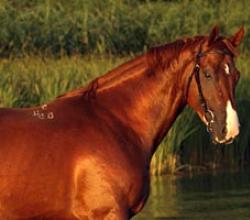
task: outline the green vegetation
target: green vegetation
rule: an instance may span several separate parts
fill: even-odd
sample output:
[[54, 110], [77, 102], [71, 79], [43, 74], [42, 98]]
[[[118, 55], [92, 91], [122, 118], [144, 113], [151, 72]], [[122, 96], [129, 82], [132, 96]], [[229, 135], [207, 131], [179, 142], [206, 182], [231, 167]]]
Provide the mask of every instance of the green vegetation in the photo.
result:
[[107, 72], [109, 70], [113, 68], [117, 65], [125, 61], [125, 58], [116, 58], [99, 56], [91, 57], [85, 57], [74, 56], [70, 57], [64, 57], [59, 59], [40, 57], [26, 57], [19, 59], [4, 59], [0, 60], [0, 107], [25, 107], [40, 104], [51, 101], [56, 97], [69, 91], [83, 86], [92, 79]]
[[[76, 0], [72, 1], [60, 0], [24, 0], [20, 1], [10, 0], [0, 0], [0, 107], [24, 107], [44, 103], [52, 100], [57, 96], [73, 89], [83, 86], [92, 79], [104, 73], [139, 53], [143, 53], [151, 46], [172, 41], [183, 36], [192, 36], [198, 34], [207, 34], [214, 24], [218, 24], [223, 34], [229, 35], [235, 32], [243, 24], [247, 31], [250, 25], [249, 19], [250, 3], [246, 0], [212, 0], [208, 1], [198, 0], [194, 1], [190, 0], [114, 0]], [[177, 172], [184, 170], [221, 168], [219, 167], [238, 168], [243, 167], [250, 159], [249, 139], [250, 135], [249, 130], [248, 115], [250, 115], [250, 93], [249, 84], [250, 80], [249, 59], [250, 35], [248, 31], [240, 49], [242, 55], [236, 63], [242, 74], [237, 91], [237, 97], [240, 115], [241, 127], [241, 134], [235, 143], [228, 146], [216, 146], [211, 143], [204, 127], [193, 112], [189, 108], [179, 117], [153, 159], [152, 166], [152, 173]]]
[[[250, 26], [249, 17], [250, 5], [248, 0], [242, 0], [238, 1], [232, 0], [181, 0], [103, 0], [24, 0], [20, 1], [12, 0], [0, 0], [0, 55], [5, 56], [25, 54], [37, 54], [46, 53], [60, 55], [79, 53], [116, 53], [121, 54], [133, 52], [134, 53], [141, 52], [150, 46], [167, 42], [172, 41], [181, 36], [189, 36], [208, 33], [212, 26], [216, 24], [220, 26], [222, 33], [227, 34], [233, 33], [239, 26], [244, 25], [247, 30]], [[250, 36], [248, 32], [244, 45], [244, 50], [249, 49]]]

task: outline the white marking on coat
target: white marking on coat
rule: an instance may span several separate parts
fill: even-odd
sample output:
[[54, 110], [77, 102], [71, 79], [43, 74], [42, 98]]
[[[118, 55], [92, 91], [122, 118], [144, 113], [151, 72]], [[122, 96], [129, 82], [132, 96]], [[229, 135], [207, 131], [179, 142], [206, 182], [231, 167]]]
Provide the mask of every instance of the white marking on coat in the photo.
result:
[[51, 119], [50, 120], [54, 119], [54, 113], [53, 112], [49, 112], [47, 115], [47, 119]]
[[226, 111], [226, 131], [227, 131], [225, 139], [228, 140], [235, 137], [239, 134], [239, 126], [240, 126], [238, 117], [237, 113], [233, 108], [231, 103], [232, 102], [228, 100], [227, 102]]
[[47, 104], [45, 104], [41, 106], [42, 110], [46, 110], [47, 108]]
[[54, 111], [53, 113], [52, 111], [48, 112], [47, 107], [48, 107], [46, 103], [45, 105], [42, 105], [40, 110], [33, 110], [33, 116], [36, 117], [41, 120], [53, 120], [55, 117]]
[[34, 118], [35, 117], [39, 115], [39, 113], [40, 115], [39, 110], [34, 110], [33, 113]]
[[40, 113], [38, 116], [39, 119], [44, 120], [45, 118], [45, 114], [44, 113]]

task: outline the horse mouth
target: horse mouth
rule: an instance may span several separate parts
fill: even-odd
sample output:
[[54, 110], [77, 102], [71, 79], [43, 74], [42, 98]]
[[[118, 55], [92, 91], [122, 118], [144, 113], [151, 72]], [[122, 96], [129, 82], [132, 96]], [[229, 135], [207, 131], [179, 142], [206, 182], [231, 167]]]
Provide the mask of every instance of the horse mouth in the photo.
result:
[[227, 140], [223, 139], [224, 140], [219, 140], [216, 136], [213, 140], [213, 143], [218, 144], [223, 144], [228, 145], [233, 143], [234, 139], [235, 138], [231, 138]]
[[229, 136], [228, 138], [227, 134], [221, 133], [219, 131], [218, 136], [215, 128], [214, 130], [213, 127], [209, 126], [207, 126], [207, 130], [211, 137], [213, 143], [216, 144], [223, 144], [227, 145], [232, 144], [235, 139], [236, 138], [238, 134], [237, 132], [237, 135]]

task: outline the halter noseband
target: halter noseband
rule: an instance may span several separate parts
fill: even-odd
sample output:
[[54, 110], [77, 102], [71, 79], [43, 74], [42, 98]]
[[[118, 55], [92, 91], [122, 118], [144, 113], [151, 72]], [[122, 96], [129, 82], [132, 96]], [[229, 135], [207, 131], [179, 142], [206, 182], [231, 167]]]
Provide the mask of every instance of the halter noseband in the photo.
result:
[[204, 114], [208, 124], [207, 127], [208, 131], [211, 132], [212, 132], [212, 126], [211, 126], [215, 121], [215, 117], [213, 112], [208, 106], [203, 93], [200, 78], [200, 58], [207, 55], [208, 54], [212, 54], [231, 55], [228, 51], [223, 51], [219, 50], [215, 51], [209, 51], [201, 52], [201, 46], [199, 52], [196, 56], [196, 61], [195, 66], [193, 70], [191, 75], [189, 76], [187, 88], [186, 97], [188, 96], [188, 93], [191, 81], [194, 75], [197, 84], [200, 101], [201, 106], [205, 114]]

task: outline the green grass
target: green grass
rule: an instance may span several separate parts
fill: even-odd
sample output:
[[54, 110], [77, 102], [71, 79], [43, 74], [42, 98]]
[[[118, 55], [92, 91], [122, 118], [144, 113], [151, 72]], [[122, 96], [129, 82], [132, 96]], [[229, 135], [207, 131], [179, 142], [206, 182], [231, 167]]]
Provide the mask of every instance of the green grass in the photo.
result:
[[[94, 78], [105, 73], [109, 70], [131, 58], [132, 57], [102, 56], [90, 56], [86, 57], [77, 56], [65, 57], [59, 59], [53, 58], [30, 57], [11, 59], [0, 59], [0, 107], [24, 107], [42, 104], [51, 101], [57, 96], [73, 89], [81, 87]], [[250, 124], [248, 120], [250, 113], [250, 94], [248, 89], [250, 80], [248, 66], [250, 65], [248, 56], [243, 55], [239, 60], [237, 65], [242, 74], [237, 91], [237, 97], [239, 109], [241, 125], [241, 132], [240, 136], [235, 143], [229, 146], [221, 147], [213, 145], [210, 140], [204, 126], [197, 117], [195, 113], [188, 108], [179, 116], [155, 155], [152, 162], [152, 174], [158, 174], [168, 172], [174, 172], [183, 168], [197, 167], [216, 168], [220, 166], [224, 168], [237, 168], [244, 167], [245, 163], [250, 161], [250, 154], [249, 145], [250, 131], [249, 133]]]
[[116, 57], [117, 58], [98, 56], [94, 57], [85, 57], [75, 56], [70, 58], [66, 57], [60, 59], [35, 57], [27, 57], [19, 59], [6, 59], [0, 60], [0, 106], [13, 107], [24, 107], [41, 104], [47, 102], [64, 93], [83, 86], [92, 79], [106, 72], [127, 59]]
[[[59, 56], [68, 55], [78, 53], [85, 54], [90, 53], [114, 53], [122, 54], [137, 53], [142, 51], [153, 45], [164, 43], [185, 35], [207, 34], [214, 25], [218, 24], [223, 34], [232, 34], [238, 27], [243, 25], [248, 30], [250, 26], [249, 17], [250, 5], [248, 0], [241, 0], [237, 1], [233, 0], [181, 0], [114, 0], [76, 0], [72, 1], [64, 0], [24, 0], [20, 1], [10, 0], [0, 0], [0, 56], [15, 56], [25, 54], [53, 54]], [[250, 40], [250, 35], [248, 32], [243, 47], [245, 51], [249, 50]]]

